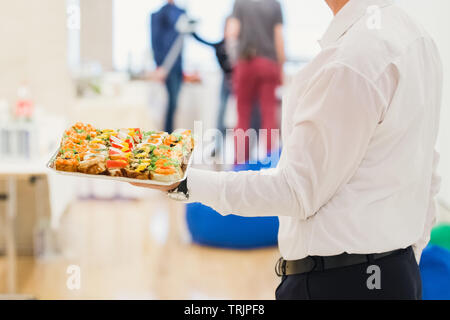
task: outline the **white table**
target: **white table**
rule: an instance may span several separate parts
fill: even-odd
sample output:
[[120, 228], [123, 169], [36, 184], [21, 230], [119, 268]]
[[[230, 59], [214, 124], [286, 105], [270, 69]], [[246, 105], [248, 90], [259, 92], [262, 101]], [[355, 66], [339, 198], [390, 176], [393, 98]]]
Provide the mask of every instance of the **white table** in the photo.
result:
[[[15, 230], [14, 226], [17, 213], [17, 185], [18, 181], [24, 179], [37, 178], [36, 183], [42, 180], [41, 178], [46, 176], [48, 172], [45, 166], [45, 162], [39, 162], [32, 162], [16, 164], [1, 163], [0, 168], [0, 178], [6, 178], [7, 184], [7, 191], [2, 200], [7, 201], [7, 208], [5, 218], [5, 241], [7, 265], [7, 294], [3, 297], [16, 299], [25, 298], [31, 298], [27, 295], [17, 295], [17, 266], [16, 264], [17, 252], [15, 240]], [[38, 208], [42, 209], [37, 202], [36, 205], [38, 214], [42, 214]], [[37, 187], [37, 192], [43, 192], [39, 185]], [[40, 199], [39, 193], [35, 199]]]

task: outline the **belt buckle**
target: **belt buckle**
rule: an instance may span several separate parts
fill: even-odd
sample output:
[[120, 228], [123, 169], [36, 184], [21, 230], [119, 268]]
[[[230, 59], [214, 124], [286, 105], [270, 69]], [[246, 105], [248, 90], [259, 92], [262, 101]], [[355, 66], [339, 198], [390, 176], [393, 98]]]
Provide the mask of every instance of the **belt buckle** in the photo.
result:
[[285, 261], [282, 257], [280, 258], [279, 258], [276, 264], [275, 268], [275, 272], [279, 277], [287, 275], [286, 274], [286, 259]]

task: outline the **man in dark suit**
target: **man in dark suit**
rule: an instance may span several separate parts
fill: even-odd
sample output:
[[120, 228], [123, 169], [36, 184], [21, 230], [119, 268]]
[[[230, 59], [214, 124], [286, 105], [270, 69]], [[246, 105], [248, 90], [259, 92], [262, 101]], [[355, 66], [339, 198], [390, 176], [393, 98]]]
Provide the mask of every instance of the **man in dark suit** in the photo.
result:
[[172, 48], [176, 43], [180, 35], [176, 28], [177, 21], [186, 11], [180, 8], [175, 5], [174, 0], [168, 0], [167, 3], [156, 12], [151, 15], [151, 41], [155, 62], [158, 68], [157, 73], [160, 79], [164, 80], [168, 94], [168, 103], [165, 126], [165, 131], [172, 132], [175, 112], [177, 106], [177, 102], [183, 78], [182, 73], [182, 55], [181, 50], [177, 54], [176, 58], [173, 64], [165, 65], [166, 59]]

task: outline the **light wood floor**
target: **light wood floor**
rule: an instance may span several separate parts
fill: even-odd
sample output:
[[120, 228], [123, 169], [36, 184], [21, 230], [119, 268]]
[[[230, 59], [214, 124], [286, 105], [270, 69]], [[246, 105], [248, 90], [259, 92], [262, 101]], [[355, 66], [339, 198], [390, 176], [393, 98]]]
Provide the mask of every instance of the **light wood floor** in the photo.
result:
[[[278, 250], [274, 248], [248, 251], [226, 250], [199, 246], [189, 243], [184, 222], [183, 205], [171, 202], [156, 192], [144, 201], [76, 201], [63, 217], [55, 235], [56, 241], [59, 245], [57, 252], [37, 259], [23, 256], [18, 258], [18, 293], [30, 294], [39, 299], [273, 299], [275, 289], [279, 281], [274, 272], [274, 265], [278, 257]], [[69, 265], [78, 265], [81, 271], [81, 286], [79, 290], [69, 290], [65, 284], [69, 276], [66, 272]], [[0, 293], [5, 292], [5, 258], [0, 256]], [[441, 222], [450, 222], [450, 212], [441, 208], [439, 218]]]
[[[155, 194], [153, 198], [143, 201], [79, 201], [74, 203], [62, 219], [56, 234], [57, 241], [60, 245], [59, 253], [37, 259], [30, 257], [18, 257], [18, 293], [31, 294], [40, 299], [273, 299], [275, 289], [279, 281], [274, 272], [274, 265], [278, 257], [278, 250], [274, 248], [248, 251], [224, 250], [193, 245], [187, 241], [182, 205], [167, 200]], [[66, 272], [69, 265], [78, 265], [81, 271], [81, 286], [79, 290], [69, 290], [65, 284], [69, 276]], [[5, 276], [4, 257], [0, 261], [0, 293], [5, 291]]]

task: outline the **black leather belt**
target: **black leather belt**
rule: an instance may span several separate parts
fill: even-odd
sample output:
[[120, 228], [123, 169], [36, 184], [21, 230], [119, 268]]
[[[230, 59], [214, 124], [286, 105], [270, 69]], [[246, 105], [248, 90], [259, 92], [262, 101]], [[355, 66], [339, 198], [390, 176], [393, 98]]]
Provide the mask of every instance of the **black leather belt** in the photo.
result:
[[375, 261], [385, 257], [411, 249], [411, 246], [406, 249], [400, 249], [378, 254], [351, 254], [345, 253], [334, 256], [311, 256], [298, 260], [285, 260], [281, 258], [276, 262], [275, 271], [278, 276], [283, 276], [299, 274], [315, 271], [323, 271], [325, 270], [343, 267], [359, 264]]

